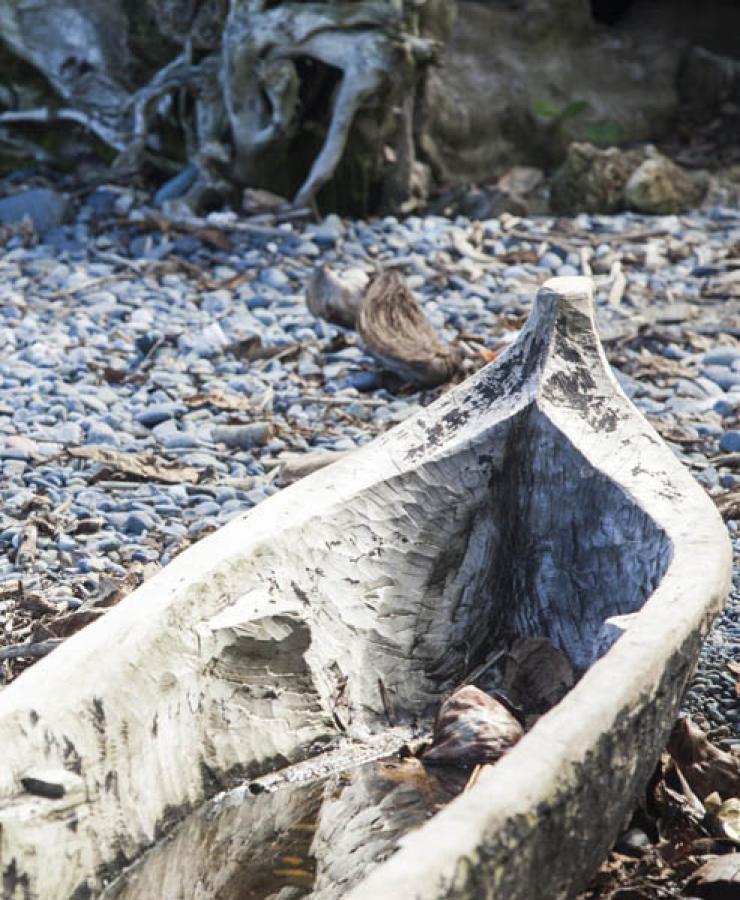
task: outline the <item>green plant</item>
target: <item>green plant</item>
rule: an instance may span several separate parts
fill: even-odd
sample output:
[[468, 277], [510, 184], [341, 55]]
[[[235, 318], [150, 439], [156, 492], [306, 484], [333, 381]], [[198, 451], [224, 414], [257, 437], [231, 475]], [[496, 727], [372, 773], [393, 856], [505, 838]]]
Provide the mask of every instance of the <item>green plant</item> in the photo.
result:
[[[582, 116], [593, 108], [588, 101], [576, 99], [561, 106], [546, 98], [535, 98], [531, 104], [531, 110], [534, 115], [550, 121], [560, 137], [567, 138], [565, 126], [567, 122]], [[583, 133], [586, 139], [597, 146], [607, 146], [619, 143], [624, 140], [624, 130], [619, 124], [607, 121], [591, 122], [585, 126]]]

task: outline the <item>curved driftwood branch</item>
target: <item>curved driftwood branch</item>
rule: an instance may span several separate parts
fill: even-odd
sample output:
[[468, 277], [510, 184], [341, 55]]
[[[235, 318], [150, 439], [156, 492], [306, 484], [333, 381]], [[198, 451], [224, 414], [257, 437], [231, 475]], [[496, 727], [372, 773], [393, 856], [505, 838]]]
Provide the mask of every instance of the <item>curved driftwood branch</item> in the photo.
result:
[[[608, 848], [663, 745], [709, 622], [722, 605], [729, 585], [730, 546], [716, 508], [620, 392], [595, 335], [590, 287], [587, 279], [554, 279], [544, 287], [518, 340], [501, 358], [372, 444], [290, 487], [187, 551], [99, 620], [67, 641], [0, 693], [0, 850], [5, 898], [84, 896], [165, 832], [174, 820], [237, 777], [253, 777], [306, 757], [343, 730], [384, 730], [388, 697], [400, 722], [432, 718], [442, 698], [484, 660], [523, 637], [545, 637], [583, 674], [578, 684], [467, 792], [403, 842], [403, 848], [351, 894], [355, 899], [495, 896], [509, 900], [572, 893]], [[620, 639], [600, 657], [610, 619], [631, 615]]]

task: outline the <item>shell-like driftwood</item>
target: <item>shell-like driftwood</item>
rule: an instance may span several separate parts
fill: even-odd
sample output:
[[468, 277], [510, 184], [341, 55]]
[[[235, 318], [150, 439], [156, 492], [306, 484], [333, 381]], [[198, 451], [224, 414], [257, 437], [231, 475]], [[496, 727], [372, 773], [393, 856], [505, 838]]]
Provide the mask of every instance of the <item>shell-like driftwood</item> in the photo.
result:
[[317, 317], [348, 328], [355, 328], [369, 279], [365, 272], [358, 268], [350, 269], [340, 274], [336, 273], [325, 263], [314, 269], [307, 288], [306, 301], [309, 310]]
[[703, 636], [727, 596], [731, 548], [716, 508], [616, 386], [595, 334], [590, 283], [585, 279], [553, 279], [541, 290], [520, 338], [500, 359], [368, 446], [286, 489], [185, 552], [98, 621], [71, 638], [0, 693], [0, 856], [4, 899], [87, 897], [197, 804], [241, 776], [256, 776], [310, 755], [344, 728], [383, 729], [389, 705], [398, 722], [432, 718], [442, 698], [484, 661], [524, 637], [546, 637], [582, 676], [574, 688], [469, 790], [403, 841], [402, 849], [353, 890], [353, 900], [492, 897], [510, 900], [569, 896], [582, 884], [616, 835], [667, 736]]

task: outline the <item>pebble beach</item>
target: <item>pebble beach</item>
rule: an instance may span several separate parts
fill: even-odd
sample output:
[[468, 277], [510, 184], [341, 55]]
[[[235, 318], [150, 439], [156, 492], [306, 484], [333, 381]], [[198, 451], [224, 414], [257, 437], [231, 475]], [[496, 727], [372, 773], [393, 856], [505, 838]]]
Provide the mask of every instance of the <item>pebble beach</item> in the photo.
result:
[[[193, 542], [280, 491], [286, 464], [315, 451], [353, 451], [436, 398], [443, 389], [421, 392], [384, 373], [353, 332], [315, 318], [305, 305], [306, 288], [315, 266], [325, 263], [338, 272], [358, 267], [369, 274], [391, 265], [402, 273], [441, 339], [459, 347], [473, 368], [505, 350], [525, 320], [538, 286], [553, 275], [592, 275], [596, 285], [599, 329], [621, 387], [710, 494], [718, 496], [740, 489], [740, 212], [721, 206], [682, 216], [649, 217], [636, 215], [519, 218], [509, 215], [485, 221], [429, 215], [350, 222], [331, 215], [320, 222], [240, 218], [229, 212], [178, 223], [139, 203], [132, 191], [103, 186], [79, 203], [73, 223], [43, 229], [8, 229], [0, 253], [0, 668], [0, 687], [78, 628], [95, 618]], [[730, 663], [740, 658], [740, 539], [733, 518], [727, 522], [735, 549], [734, 591], [703, 647], [700, 666], [685, 699], [685, 710], [725, 748], [740, 747], [740, 706]]]

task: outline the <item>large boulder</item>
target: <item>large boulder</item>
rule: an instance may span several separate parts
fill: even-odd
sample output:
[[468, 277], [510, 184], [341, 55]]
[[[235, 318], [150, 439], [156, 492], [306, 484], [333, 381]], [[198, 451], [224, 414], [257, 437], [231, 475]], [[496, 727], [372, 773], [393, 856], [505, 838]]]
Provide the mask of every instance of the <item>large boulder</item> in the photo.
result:
[[588, 143], [573, 142], [568, 149], [565, 161], [555, 174], [551, 186], [551, 205], [554, 211], [563, 214], [575, 214], [581, 211], [596, 213], [612, 213], [622, 210], [625, 202], [624, 193], [626, 185], [631, 175], [640, 165], [645, 156], [638, 150], [623, 151], [615, 147], [602, 150]]
[[590, 144], [575, 142], [569, 146], [564, 162], [554, 175], [551, 186], [551, 207], [556, 213], [572, 215], [582, 211], [594, 213], [613, 213], [628, 209], [651, 214], [669, 214], [689, 210], [700, 203], [706, 191], [706, 177], [690, 174], [649, 145], [642, 149], [626, 150], [612, 147], [602, 150]]
[[652, 214], [668, 214], [682, 212], [698, 205], [701, 201], [706, 190], [706, 181], [700, 177], [692, 176], [665, 156], [655, 153], [647, 158], [633, 171], [624, 187], [624, 199], [628, 208], [641, 212]]

